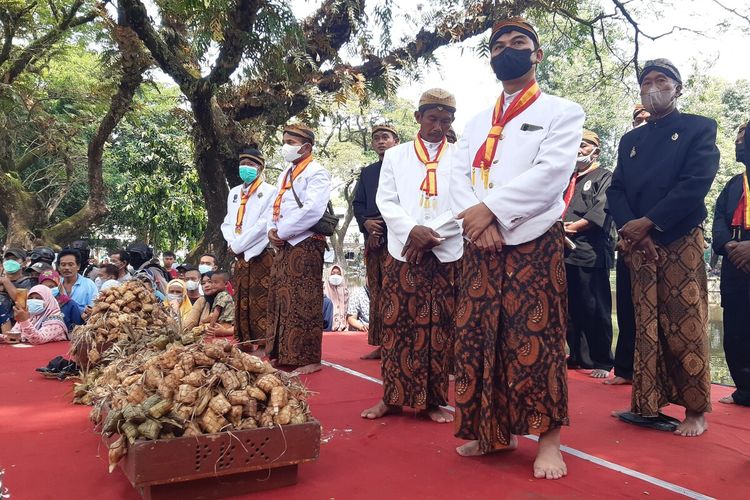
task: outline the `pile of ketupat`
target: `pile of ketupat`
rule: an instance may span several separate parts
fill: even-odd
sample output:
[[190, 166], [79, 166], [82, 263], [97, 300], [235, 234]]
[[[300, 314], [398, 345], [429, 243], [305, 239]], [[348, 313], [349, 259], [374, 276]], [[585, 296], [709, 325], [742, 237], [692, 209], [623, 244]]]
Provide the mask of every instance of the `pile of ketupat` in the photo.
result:
[[70, 351], [84, 371], [101, 364], [105, 364], [112, 361], [137, 352], [145, 348], [164, 349], [172, 341], [179, 338], [180, 332], [179, 324], [170, 315], [167, 306], [161, 304], [144, 282], [134, 279], [120, 286], [101, 291], [86, 324], [76, 327], [73, 332]]
[[109, 410], [102, 424], [102, 432], [105, 436], [120, 435], [109, 447], [110, 473], [127, 451], [127, 446], [139, 440], [167, 439], [180, 437], [308, 422], [311, 418], [307, 400], [307, 391], [298, 378], [279, 371], [257, 357], [243, 352], [225, 340], [213, 343], [199, 343], [187, 346], [171, 344], [165, 352], [151, 355], [136, 368], [117, 371], [114, 364], [104, 370], [95, 383], [105, 388], [92, 411], [92, 420], [98, 424], [104, 409]]

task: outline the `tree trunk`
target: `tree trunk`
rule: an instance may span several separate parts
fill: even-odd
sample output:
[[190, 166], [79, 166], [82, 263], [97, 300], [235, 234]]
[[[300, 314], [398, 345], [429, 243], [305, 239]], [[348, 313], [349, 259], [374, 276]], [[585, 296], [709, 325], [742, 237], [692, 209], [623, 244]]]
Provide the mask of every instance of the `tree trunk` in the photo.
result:
[[192, 251], [187, 255], [187, 260], [197, 261], [197, 257], [204, 253], [215, 254], [220, 265], [226, 268], [232, 259], [221, 231], [221, 225], [226, 215], [226, 202], [229, 192], [228, 181], [238, 185], [241, 181], [238, 176], [236, 154], [240, 146], [241, 138], [231, 133], [232, 126], [227, 123], [229, 121], [217, 105], [212, 95], [208, 93], [195, 96], [191, 101], [195, 122], [193, 130], [193, 139], [195, 146], [195, 163], [202, 189], [207, 213], [207, 225], [203, 237]]

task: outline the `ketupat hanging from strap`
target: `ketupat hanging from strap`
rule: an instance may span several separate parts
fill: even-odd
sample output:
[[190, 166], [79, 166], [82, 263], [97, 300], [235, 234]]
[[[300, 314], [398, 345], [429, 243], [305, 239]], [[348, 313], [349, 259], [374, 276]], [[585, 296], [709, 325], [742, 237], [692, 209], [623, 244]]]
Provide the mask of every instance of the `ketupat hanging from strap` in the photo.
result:
[[305, 169], [313, 159], [312, 154], [297, 164], [287, 173], [274, 203], [273, 210], [273, 221], [278, 222], [280, 215], [281, 203], [283, 196], [292, 186], [292, 181], [297, 179], [297, 178]]
[[504, 114], [505, 93], [499, 97], [493, 110], [492, 125], [486, 140], [476, 153], [472, 167], [472, 185], [476, 185], [476, 169], [481, 169], [481, 175], [485, 190], [489, 186], [489, 171], [498, 146], [499, 141], [503, 138], [502, 132], [507, 123], [524, 111], [542, 94], [536, 80], [531, 80], [514, 99]]
[[262, 183], [261, 177], [258, 177], [249, 187], [246, 193], [241, 195], [241, 200], [239, 208], [237, 213], [235, 227], [235, 234], [241, 234], [242, 230], [243, 222], [246, 211], [246, 206], [249, 199]]
[[750, 231], [750, 203], [747, 202], [750, 198], [750, 188], [748, 182], [748, 176], [746, 171], [743, 175], [743, 191], [738, 204], [734, 212], [732, 220], [733, 238], [741, 238], [741, 231]]
[[420, 187], [422, 194], [420, 205], [425, 208], [429, 208], [430, 198], [438, 195], [437, 186], [437, 179], [436, 170], [442, 156], [447, 148], [447, 138], [444, 137], [438, 148], [434, 158], [430, 159], [428, 150], [418, 133], [413, 143], [418, 160], [426, 166], [426, 175]]

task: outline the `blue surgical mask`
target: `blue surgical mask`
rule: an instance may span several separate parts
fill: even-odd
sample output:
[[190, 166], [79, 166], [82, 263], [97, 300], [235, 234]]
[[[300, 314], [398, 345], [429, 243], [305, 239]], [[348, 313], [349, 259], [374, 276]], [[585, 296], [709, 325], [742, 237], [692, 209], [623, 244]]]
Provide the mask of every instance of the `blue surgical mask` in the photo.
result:
[[209, 265], [203, 264], [202, 264], [198, 266], [199, 273], [202, 275], [207, 273], [213, 270], [213, 267]]
[[27, 309], [30, 315], [36, 315], [40, 314], [45, 311], [44, 301], [40, 299], [27, 299]]
[[58, 287], [54, 287], [50, 289], [51, 293], [52, 293], [53, 297], [58, 297], [59, 293], [59, 289]]
[[3, 267], [6, 273], [11, 274], [13, 274], [17, 272], [21, 269], [21, 264], [14, 260], [7, 260], [3, 262]]
[[239, 175], [243, 182], [247, 183], [251, 183], [257, 179], [258, 175], [258, 169], [256, 166], [244, 165], [239, 165]]

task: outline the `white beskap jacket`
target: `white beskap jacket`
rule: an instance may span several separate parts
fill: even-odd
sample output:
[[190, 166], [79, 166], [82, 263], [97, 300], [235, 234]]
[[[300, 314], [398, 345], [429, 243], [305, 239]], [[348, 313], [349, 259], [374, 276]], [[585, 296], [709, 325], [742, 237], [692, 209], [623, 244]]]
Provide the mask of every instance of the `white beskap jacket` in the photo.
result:
[[257, 256], [269, 245], [267, 225], [271, 218], [275, 191], [274, 186], [263, 181], [256, 191], [247, 201], [245, 214], [242, 224], [242, 231], [239, 235], [235, 231], [235, 226], [237, 214], [241, 201], [243, 185], [236, 186], [230, 190], [227, 201], [227, 214], [222, 224], [221, 229], [224, 237], [232, 251], [236, 254], [243, 254], [246, 262]]
[[[483, 144], [492, 125], [492, 108], [483, 111], [470, 120], [459, 143], [453, 158], [451, 193], [452, 208], [455, 215], [483, 201], [495, 215], [500, 224], [502, 237], [507, 245], [517, 245], [539, 238], [560, 219], [564, 209], [563, 194], [574, 170], [585, 118], [582, 108], [577, 103], [543, 93], [532, 105], [509, 122], [503, 131], [503, 139], [499, 141], [490, 172], [488, 188], [484, 188], [479, 169], [473, 169], [472, 165], [477, 152]], [[476, 170], [476, 183], [472, 186], [472, 170]]]
[[[280, 239], [288, 241], [293, 247], [314, 234], [310, 229], [320, 220], [330, 199], [331, 185], [331, 178], [329, 172], [314, 159], [294, 181], [294, 189], [303, 206], [299, 207], [290, 188], [283, 194], [280, 210], [280, 217], [277, 222], [273, 222], [273, 216], [269, 217], [267, 230], [276, 229]], [[281, 188], [282, 184], [293, 165], [289, 165], [279, 176], [273, 196], [274, 201]]]
[[377, 205], [386, 224], [388, 236], [388, 250], [392, 257], [400, 261], [405, 261], [401, 254], [411, 231], [417, 224], [429, 227], [446, 239], [431, 250], [441, 262], [454, 262], [462, 256], [463, 244], [460, 228], [451, 211], [451, 158], [455, 146], [449, 144], [436, 170], [437, 184], [437, 196], [431, 198], [434, 209], [427, 211], [420, 206], [421, 186], [426, 174], [426, 167], [418, 158], [414, 149], [413, 141], [392, 147], [386, 151], [381, 170], [376, 200]]

